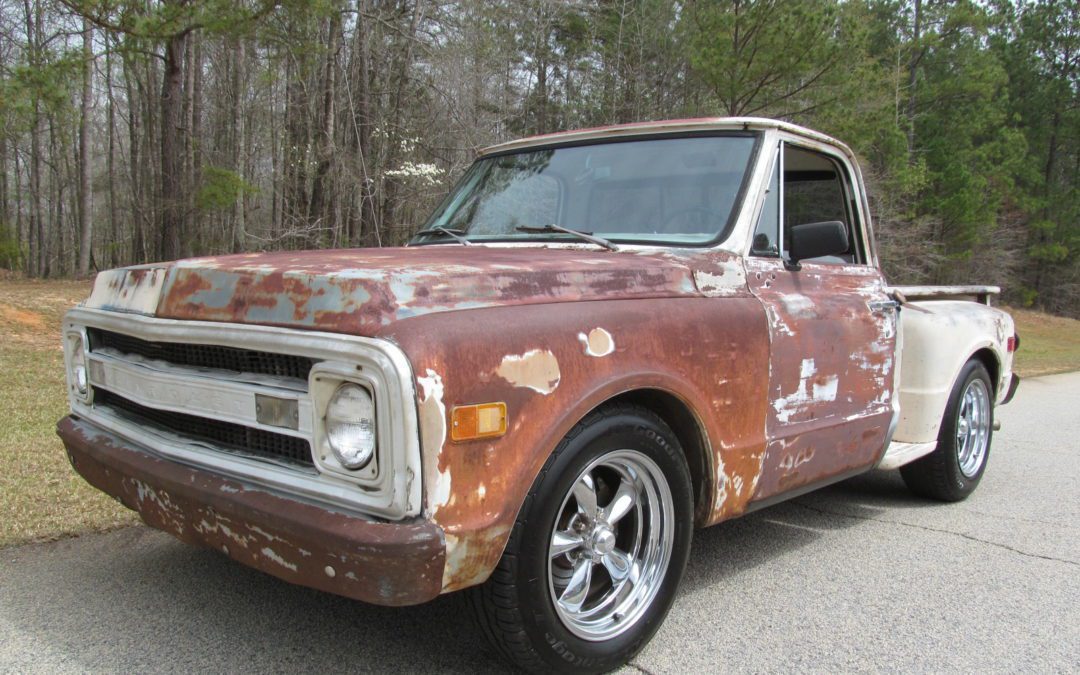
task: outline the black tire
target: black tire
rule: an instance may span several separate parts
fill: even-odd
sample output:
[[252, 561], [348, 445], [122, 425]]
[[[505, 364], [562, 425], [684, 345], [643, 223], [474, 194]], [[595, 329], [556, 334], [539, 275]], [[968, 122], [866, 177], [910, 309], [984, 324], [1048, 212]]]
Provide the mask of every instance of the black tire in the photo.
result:
[[[611, 404], [593, 412], [571, 430], [544, 465], [523, 504], [501, 561], [486, 583], [467, 591], [468, 602], [480, 627], [494, 647], [513, 664], [530, 672], [603, 673], [626, 663], [647, 644], [664, 619], [672, 603], [688, 557], [693, 527], [693, 489], [684, 454], [675, 436], [663, 420], [647, 409], [627, 404]], [[558, 518], [566, 512], [568, 493], [589, 466], [618, 450], [633, 450], [651, 460], [662, 473], [670, 492], [674, 517], [672, 524], [673, 542], [666, 569], [655, 595], [641, 605], [641, 614], [617, 635], [598, 641], [586, 640], [571, 632], [558, 614], [553, 596], [556, 591], [549, 584], [549, 545]]]
[[[922, 496], [948, 502], [956, 502], [967, 498], [977, 487], [985, 471], [989, 458], [993, 429], [994, 389], [989, 375], [984, 365], [976, 359], [971, 359], [961, 370], [950, 394], [941, 425], [935, 452], [899, 468], [905, 483], [911, 491]], [[989, 395], [985, 448], [976, 470], [965, 473], [961, 468], [960, 445], [957, 440], [957, 433], [964, 396], [975, 381], [981, 381], [983, 389]]]

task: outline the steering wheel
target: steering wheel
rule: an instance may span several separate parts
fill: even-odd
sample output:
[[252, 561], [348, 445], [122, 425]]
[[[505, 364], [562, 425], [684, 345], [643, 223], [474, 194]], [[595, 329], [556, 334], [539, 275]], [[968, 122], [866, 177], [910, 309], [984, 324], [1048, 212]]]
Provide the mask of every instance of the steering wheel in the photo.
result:
[[[679, 219], [686, 219], [685, 224], [707, 225], [710, 227], [702, 227], [697, 230], [703, 232], [715, 229], [716, 224], [723, 220], [722, 214], [713, 209], [703, 206], [692, 206], [675, 211], [663, 220], [662, 231], [666, 233], [685, 233], [685, 228], [672, 228], [679, 223]], [[687, 218], [691, 216], [697, 216], [694, 218]]]

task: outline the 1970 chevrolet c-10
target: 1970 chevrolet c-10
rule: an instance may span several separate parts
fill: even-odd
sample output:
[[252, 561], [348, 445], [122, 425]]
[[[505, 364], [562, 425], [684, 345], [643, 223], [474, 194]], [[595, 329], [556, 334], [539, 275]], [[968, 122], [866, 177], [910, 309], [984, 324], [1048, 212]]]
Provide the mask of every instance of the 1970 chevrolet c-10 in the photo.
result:
[[405, 248], [265, 253], [193, 259], [102, 272], [88, 300], [65, 317], [64, 336], [71, 414], [57, 425], [73, 466], [86, 480], [140, 514], [147, 524], [291, 582], [382, 605], [413, 605], [464, 588], [484, 633], [509, 660], [530, 670], [603, 671], [623, 663], [644, 646], [666, 616], [687, 560], [693, 531], [871, 469], [898, 468], [913, 491], [940, 500], [961, 500], [975, 489], [988, 463], [995, 405], [1007, 402], [1018, 384], [1010, 366], [1018, 340], [1010, 316], [989, 306], [993, 287], [890, 287], [880, 271], [859, 167], [848, 147], [819, 133], [777, 121], [750, 118], [686, 120], [568, 132], [513, 142], [486, 149], [410, 244]]

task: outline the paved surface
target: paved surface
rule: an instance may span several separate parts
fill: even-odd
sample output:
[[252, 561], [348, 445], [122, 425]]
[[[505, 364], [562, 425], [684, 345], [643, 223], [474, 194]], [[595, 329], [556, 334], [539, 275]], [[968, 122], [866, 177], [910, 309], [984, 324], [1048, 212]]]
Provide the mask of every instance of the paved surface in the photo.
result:
[[[680, 597], [658, 636], [625, 672], [683, 673], [705, 671], [1080, 671], [1080, 373], [1026, 381], [1014, 402], [999, 411], [1004, 427], [996, 436], [987, 474], [973, 497], [959, 505], [933, 504], [911, 497], [895, 474], [876, 472], [697, 534]], [[109, 534], [0, 551], [0, 671], [248, 672], [277, 671], [496, 671], [501, 669], [453, 596], [417, 608], [389, 609], [367, 606], [289, 585], [234, 564], [215, 552], [193, 549], [143, 527]]]

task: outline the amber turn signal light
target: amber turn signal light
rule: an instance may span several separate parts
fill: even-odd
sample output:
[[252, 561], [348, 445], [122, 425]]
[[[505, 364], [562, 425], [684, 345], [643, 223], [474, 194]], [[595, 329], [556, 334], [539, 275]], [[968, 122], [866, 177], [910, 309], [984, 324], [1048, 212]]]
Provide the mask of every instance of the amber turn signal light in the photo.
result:
[[451, 440], [460, 441], [501, 436], [505, 434], [507, 429], [507, 411], [506, 404], [502, 402], [480, 404], [454, 407], [451, 414]]

